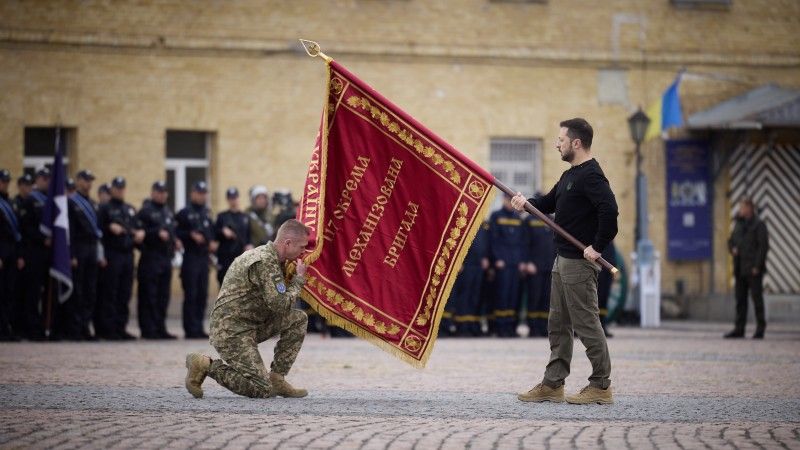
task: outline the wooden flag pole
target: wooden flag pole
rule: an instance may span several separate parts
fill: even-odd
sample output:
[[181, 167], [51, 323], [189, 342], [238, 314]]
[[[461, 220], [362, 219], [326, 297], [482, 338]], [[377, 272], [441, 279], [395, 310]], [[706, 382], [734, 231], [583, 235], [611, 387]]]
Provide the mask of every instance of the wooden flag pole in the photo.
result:
[[[523, 208], [529, 213], [536, 216], [552, 229], [582, 251], [588, 247], [579, 241], [573, 236], [557, 224], [548, 216], [536, 208], [529, 202], [526, 201]], [[596, 261], [611, 272], [613, 276], [617, 277], [619, 270], [600, 256]], [[513, 197], [517, 194], [503, 183], [495, 179], [494, 182], [495, 186], [506, 194]]]

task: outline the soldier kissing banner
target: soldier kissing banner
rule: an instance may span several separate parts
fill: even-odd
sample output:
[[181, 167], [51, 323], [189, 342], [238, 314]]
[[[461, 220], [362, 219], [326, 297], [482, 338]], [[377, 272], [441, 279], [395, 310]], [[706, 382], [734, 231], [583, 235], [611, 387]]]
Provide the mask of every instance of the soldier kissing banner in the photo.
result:
[[311, 229], [310, 254], [305, 258], [309, 266], [302, 297], [329, 322], [373, 343], [416, 367], [424, 367], [433, 347], [444, 306], [464, 257], [492, 199], [492, 176], [486, 172], [337, 63], [328, 61], [326, 102], [297, 218]]

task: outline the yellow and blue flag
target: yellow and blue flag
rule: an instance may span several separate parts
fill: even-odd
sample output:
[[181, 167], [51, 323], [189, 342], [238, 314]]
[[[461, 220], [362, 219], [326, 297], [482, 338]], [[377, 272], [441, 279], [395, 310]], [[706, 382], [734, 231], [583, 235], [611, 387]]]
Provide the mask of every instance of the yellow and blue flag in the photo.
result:
[[647, 108], [646, 113], [651, 120], [645, 135], [645, 141], [661, 135], [672, 127], [678, 127], [683, 125], [683, 117], [681, 104], [679, 94], [679, 87], [681, 79], [680, 72], [672, 84], [666, 89], [661, 97]]

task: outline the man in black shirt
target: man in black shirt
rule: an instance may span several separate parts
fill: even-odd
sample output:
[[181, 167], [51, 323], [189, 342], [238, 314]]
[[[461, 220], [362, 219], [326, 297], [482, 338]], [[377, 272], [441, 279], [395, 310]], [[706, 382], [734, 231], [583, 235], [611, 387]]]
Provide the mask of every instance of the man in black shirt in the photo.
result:
[[250, 217], [242, 211], [239, 205], [239, 190], [235, 187], [229, 187], [226, 192], [226, 198], [229, 206], [228, 210], [221, 213], [217, 216], [215, 227], [216, 239], [220, 244], [217, 251], [218, 265], [217, 276], [220, 287], [226, 273], [235, 258], [253, 247], [250, 243]]
[[152, 186], [150, 199], [146, 200], [136, 216], [145, 233], [145, 238], [140, 248], [141, 252], [137, 273], [138, 286], [137, 307], [139, 324], [143, 339], [174, 339], [177, 338], [166, 330], [166, 315], [169, 303], [172, 274], [171, 262], [176, 248], [176, 239], [175, 220], [172, 212], [166, 203], [168, 198], [167, 184], [163, 181], [155, 181]]
[[190, 204], [181, 210], [176, 217], [176, 232], [184, 247], [184, 253], [180, 276], [185, 298], [183, 306], [183, 323], [186, 339], [208, 339], [208, 335], [204, 330], [203, 324], [207, 305], [208, 289], [209, 255], [215, 252], [218, 244], [214, 239], [214, 230], [210, 212], [206, 205], [206, 201], [208, 189], [206, 182], [200, 181], [193, 184], [190, 196]]
[[[528, 201], [544, 213], [555, 213], [555, 222], [580, 241], [589, 245], [582, 252], [558, 234], [555, 239], [557, 254], [552, 271], [551, 294], [548, 328], [551, 354], [542, 382], [529, 391], [518, 396], [519, 400], [536, 402], [547, 401], [560, 402], [564, 400], [564, 380], [569, 375], [574, 333], [580, 337], [593, 368], [588, 385], [576, 395], [565, 397], [569, 403], [613, 403], [610, 381], [611, 364], [606, 340], [599, 316], [597, 289], [597, 280], [600, 267], [595, 261], [617, 233], [617, 205], [608, 181], [598, 163], [591, 154], [593, 129], [585, 119], [577, 118], [561, 122], [556, 147], [563, 161], [572, 164], [548, 194]], [[522, 210], [526, 199], [518, 192], [511, 202], [515, 209]]]
[[80, 170], [76, 176], [76, 192], [70, 196], [69, 205], [70, 235], [70, 248], [74, 265], [73, 272], [73, 279], [74, 287], [73, 296], [63, 306], [62, 310], [65, 329], [71, 338], [91, 340], [95, 338], [88, 329], [92, 320], [97, 296], [97, 282], [99, 266], [99, 241], [102, 237], [102, 233], [98, 219], [98, 208], [96, 204], [90, 197], [92, 185], [95, 177], [90, 170]]
[[107, 264], [101, 276], [105, 278], [100, 300], [100, 316], [96, 322], [98, 326], [97, 334], [104, 339], [113, 340], [132, 340], [136, 338], [125, 330], [129, 319], [129, 303], [132, 292], [134, 265], [134, 245], [143, 242], [144, 234], [135, 216], [135, 209], [124, 201], [126, 182], [123, 177], [115, 177], [111, 184], [111, 200], [100, 207], [98, 218], [103, 236], [102, 240]]

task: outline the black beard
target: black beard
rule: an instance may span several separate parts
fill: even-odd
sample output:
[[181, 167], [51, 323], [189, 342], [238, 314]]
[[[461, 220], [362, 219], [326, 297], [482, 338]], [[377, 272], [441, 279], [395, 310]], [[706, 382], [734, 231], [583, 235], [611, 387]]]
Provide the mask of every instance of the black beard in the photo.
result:
[[575, 152], [571, 149], [570, 149], [565, 152], [562, 152], [562, 153], [561, 157], [562, 161], [569, 162], [571, 163], [574, 159], [575, 155]]

